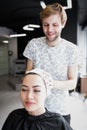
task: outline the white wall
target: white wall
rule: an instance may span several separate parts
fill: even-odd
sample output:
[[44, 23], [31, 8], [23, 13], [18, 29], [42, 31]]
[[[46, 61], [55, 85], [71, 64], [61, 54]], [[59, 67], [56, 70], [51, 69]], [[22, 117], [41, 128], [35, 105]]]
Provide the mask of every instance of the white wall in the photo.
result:
[[[9, 73], [12, 74], [14, 73], [14, 62], [17, 58], [17, 38], [11, 38], [9, 37], [11, 33], [12, 35], [14, 33], [13, 30], [10, 29], [5, 27], [0, 27], [0, 38], [4, 37], [2, 38], [8, 38], [9, 41], [7, 51], [8, 52], [8, 51], [12, 51], [13, 52], [12, 56], [8, 56], [8, 64]], [[3, 42], [2, 44], [4, 44]], [[6, 54], [8, 55], [8, 53]]]
[[8, 35], [8, 36], [12, 33], [14, 32], [10, 29], [5, 27], [0, 27], [0, 35]]
[[9, 51], [12, 51], [13, 52], [12, 56], [9, 56], [9, 70], [10, 74], [14, 74], [14, 62], [17, 58], [17, 38], [11, 38], [9, 41]]
[[87, 58], [87, 44], [86, 46], [87, 42], [87, 31], [86, 27], [83, 31], [82, 28], [82, 27], [78, 25], [77, 32], [77, 43], [81, 51], [83, 58], [83, 67], [81, 73], [83, 75], [87, 74], [86, 70], [87, 70], [86, 60]]

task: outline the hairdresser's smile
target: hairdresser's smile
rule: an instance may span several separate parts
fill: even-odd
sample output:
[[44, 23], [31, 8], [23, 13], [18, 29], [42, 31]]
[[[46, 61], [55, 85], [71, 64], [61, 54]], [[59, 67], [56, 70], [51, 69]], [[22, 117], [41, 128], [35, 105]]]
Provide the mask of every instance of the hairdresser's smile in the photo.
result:
[[60, 36], [63, 26], [61, 22], [61, 20], [60, 15], [56, 14], [58, 15], [52, 15], [47, 18], [44, 18], [43, 21], [43, 25], [42, 23], [43, 27], [43, 30], [46, 37], [49, 42], [53, 42], [58, 38], [60, 38]]

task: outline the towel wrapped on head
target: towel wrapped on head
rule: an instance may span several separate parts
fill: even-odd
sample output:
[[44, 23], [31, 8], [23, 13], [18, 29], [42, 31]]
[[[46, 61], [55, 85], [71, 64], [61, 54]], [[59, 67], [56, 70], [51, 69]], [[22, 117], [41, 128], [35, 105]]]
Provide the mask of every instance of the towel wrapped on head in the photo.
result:
[[53, 87], [53, 79], [50, 73], [47, 72], [42, 69], [38, 68], [34, 68], [36, 69], [33, 69], [29, 71], [26, 72], [25, 76], [29, 74], [36, 74], [40, 76], [43, 80], [45, 84], [47, 92], [47, 95], [49, 95], [51, 90]]

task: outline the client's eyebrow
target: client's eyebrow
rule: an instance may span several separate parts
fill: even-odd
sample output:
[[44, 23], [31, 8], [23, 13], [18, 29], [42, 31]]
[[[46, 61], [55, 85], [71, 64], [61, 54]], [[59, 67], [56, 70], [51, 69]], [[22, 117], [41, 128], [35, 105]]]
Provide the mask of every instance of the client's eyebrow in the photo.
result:
[[22, 87], [29, 87], [26, 85], [22, 85]]
[[[32, 86], [33, 88], [40, 87], [42, 86], [39, 85], [36, 85]], [[22, 87], [26, 87], [24, 88], [30, 87], [26, 85], [22, 85]]]

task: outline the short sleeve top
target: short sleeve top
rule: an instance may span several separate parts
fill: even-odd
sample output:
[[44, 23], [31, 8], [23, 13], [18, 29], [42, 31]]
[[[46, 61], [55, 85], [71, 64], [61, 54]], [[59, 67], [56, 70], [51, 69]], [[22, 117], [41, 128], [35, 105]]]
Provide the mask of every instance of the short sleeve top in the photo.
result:
[[[54, 80], [66, 80], [68, 79], [67, 74], [69, 65], [70, 66], [79, 65], [80, 67], [81, 63], [80, 55], [80, 51], [78, 47], [78, 46], [64, 39], [62, 39], [60, 43], [59, 43], [55, 46], [54, 47], [50, 47], [46, 42], [46, 38], [45, 37], [41, 37], [39, 38], [35, 38], [30, 41], [27, 45], [24, 51], [23, 55], [27, 58], [33, 61], [34, 65], [34, 68], [39, 68], [43, 69], [48, 72], [52, 75]], [[63, 115], [65, 115], [69, 114], [69, 111], [67, 107], [68, 98], [69, 94], [68, 91], [55, 89], [52, 89], [52, 91], [51, 95], [47, 98], [46, 102], [46, 106], [48, 109], [49, 110], [53, 112], [57, 112]]]

